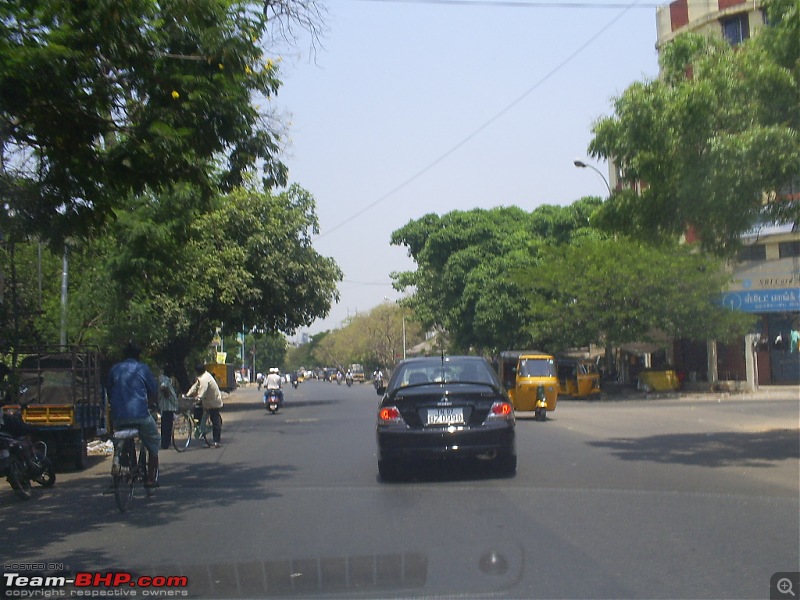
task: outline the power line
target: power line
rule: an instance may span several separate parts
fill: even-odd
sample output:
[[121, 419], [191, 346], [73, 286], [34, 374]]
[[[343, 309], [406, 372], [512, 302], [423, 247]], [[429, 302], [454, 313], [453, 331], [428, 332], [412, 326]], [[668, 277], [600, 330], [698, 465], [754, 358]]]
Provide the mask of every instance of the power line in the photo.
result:
[[632, 6], [627, 3], [603, 2], [577, 2], [573, 1], [563, 2], [519, 0], [521, 1], [500, 0], [496, 1], [490, 0], [355, 0], [357, 1], [375, 3], [414, 4], [442, 5], [511, 8], [561, 8], [582, 9], [589, 8], [612, 9], [645, 8], [649, 9], [658, 8], [666, 4], [665, 2], [657, 3], [643, 3]]
[[[323, 238], [341, 228], [355, 218], [364, 214], [396, 193], [424, 175], [468, 143], [510, 111], [548, 80], [573, 60], [624, 16], [630, 10], [639, 5], [638, 0], [634, 0], [605, 25], [518, 97], [438, 157], [393, 188], [354, 214], [317, 236], [317, 239]], [[435, 2], [452, 3], [460, 1], [470, 3], [470, 0], [359, 0], [359, 1], [382, 2], [392, 1], [407, 2]]]

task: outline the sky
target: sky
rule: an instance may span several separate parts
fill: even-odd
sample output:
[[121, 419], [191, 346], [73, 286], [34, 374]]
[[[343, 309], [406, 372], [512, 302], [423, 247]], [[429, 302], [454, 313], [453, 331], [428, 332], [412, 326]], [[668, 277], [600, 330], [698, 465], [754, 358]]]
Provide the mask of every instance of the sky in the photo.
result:
[[347, 318], [405, 295], [392, 288], [390, 272], [415, 270], [406, 248], [390, 245], [391, 232], [427, 214], [515, 205], [531, 211], [544, 204], [568, 205], [584, 196], [606, 196], [606, 184], [597, 172], [573, 166], [578, 158], [607, 174], [607, 165], [587, 156], [592, 126], [600, 118], [613, 114], [613, 99], [633, 83], [657, 77], [656, 10], [651, 0], [629, 3], [604, 0], [584, 0], [558, 6], [557, 1], [519, 2], [423, 0], [327, 0], [323, 36], [314, 50], [309, 39], [299, 38], [293, 50], [282, 55], [280, 70], [283, 84], [272, 106], [287, 124], [286, 162], [290, 182], [299, 184], [315, 197], [321, 230], [313, 245], [321, 255], [333, 257], [345, 275], [339, 286], [340, 301], [332, 306], [329, 316], [300, 331], [312, 334], [341, 327]]

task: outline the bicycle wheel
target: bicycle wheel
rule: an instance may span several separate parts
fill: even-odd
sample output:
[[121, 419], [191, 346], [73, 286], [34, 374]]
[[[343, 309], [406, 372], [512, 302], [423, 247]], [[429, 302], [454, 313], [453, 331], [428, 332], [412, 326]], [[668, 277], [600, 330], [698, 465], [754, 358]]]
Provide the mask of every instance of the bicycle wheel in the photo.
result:
[[15, 494], [20, 498], [26, 500], [31, 499], [31, 482], [26, 470], [26, 466], [19, 456], [11, 454], [7, 477]]
[[201, 427], [202, 437], [207, 447], [211, 447], [214, 445], [212, 424], [208, 413], [204, 411], [203, 417], [201, 423]]
[[176, 413], [174, 418], [172, 439], [173, 445], [177, 452], [182, 452], [187, 449], [191, 441], [192, 433], [194, 429], [194, 422], [191, 416], [187, 413]]
[[[144, 486], [147, 497], [151, 497], [154, 493], [155, 489], [154, 487], [149, 487], [146, 485], [148, 478], [148, 472], [149, 452], [142, 442], [139, 453], [138, 468], [138, 477], [144, 484]], [[157, 484], [158, 478], [158, 468], [155, 474], [155, 481]]]
[[208, 425], [204, 428], [202, 436], [205, 443], [207, 447], [211, 447], [214, 445], [213, 434], [212, 430], [210, 425]]
[[125, 512], [133, 496], [136, 466], [135, 448], [132, 440], [125, 440], [119, 451], [119, 469], [118, 473], [113, 475], [113, 486], [116, 504], [120, 512]]

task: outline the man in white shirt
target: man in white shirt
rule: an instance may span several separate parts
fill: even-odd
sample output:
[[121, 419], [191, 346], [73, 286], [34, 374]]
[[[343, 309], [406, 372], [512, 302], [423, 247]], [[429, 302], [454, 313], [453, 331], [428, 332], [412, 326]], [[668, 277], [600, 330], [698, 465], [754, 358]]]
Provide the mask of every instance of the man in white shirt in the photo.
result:
[[195, 368], [197, 379], [188, 392], [187, 396], [195, 397], [202, 402], [203, 409], [209, 413], [209, 418], [212, 424], [212, 432], [215, 448], [221, 447], [220, 441], [221, 437], [222, 421], [220, 410], [223, 405], [222, 395], [215, 379], [207, 370], [204, 365], [198, 364]]
[[282, 379], [279, 373], [279, 369], [274, 367], [270, 369], [265, 381], [267, 393], [271, 390], [277, 390], [280, 404], [282, 407], [283, 403]]

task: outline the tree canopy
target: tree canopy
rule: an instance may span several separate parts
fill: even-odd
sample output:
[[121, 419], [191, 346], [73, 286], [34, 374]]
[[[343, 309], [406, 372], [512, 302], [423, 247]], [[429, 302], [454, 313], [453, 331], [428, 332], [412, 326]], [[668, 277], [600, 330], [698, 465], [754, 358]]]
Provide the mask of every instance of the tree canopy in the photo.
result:
[[556, 352], [593, 343], [616, 346], [639, 341], [656, 341], [653, 337], [666, 334], [673, 338], [727, 340], [743, 333], [752, 320], [750, 316], [724, 308], [719, 302], [720, 293], [730, 280], [718, 260], [695, 252], [686, 245], [671, 244], [657, 246], [619, 237], [615, 239], [601, 238], [585, 238], [570, 244], [548, 244], [542, 248], [536, 266], [517, 273], [518, 281], [528, 292], [529, 303], [527, 324], [531, 336], [542, 346]]
[[769, 1], [768, 26], [760, 29], [758, 34], [735, 48], [723, 41], [699, 34], [683, 34], [662, 49], [660, 58], [661, 78], [633, 84], [614, 101], [614, 115], [598, 120], [589, 150], [593, 156], [612, 160], [619, 170], [624, 187], [616, 191], [596, 217], [595, 223], [607, 230], [621, 232], [644, 239], [675, 239], [692, 227], [705, 249], [725, 255], [737, 247], [740, 236], [762, 217], [788, 223], [800, 217], [800, 203], [783, 201], [788, 193], [798, 191], [800, 169], [800, 9], [794, 0]]
[[[10, 0], [0, 4], [0, 216], [2, 290], [11, 301], [0, 303], [0, 335], [5, 345], [55, 341], [64, 333], [68, 343], [95, 343], [107, 350], [134, 335], [155, 358], [180, 366], [190, 355], [206, 353], [211, 336], [224, 321], [231, 331], [253, 331], [262, 337], [293, 330], [327, 314], [342, 274], [332, 259], [318, 255], [311, 244], [318, 227], [313, 197], [297, 185], [286, 188], [287, 172], [279, 158], [281, 125], [270, 112], [269, 101], [279, 90], [278, 63], [263, 47], [301, 26], [315, 36], [321, 14], [314, 0], [127, 0]], [[68, 294], [60, 293], [62, 251], [69, 266]], [[42, 247], [46, 241], [56, 254]]]
[[417, 270], [392, 274], [398, 289], [414, 288], [414, 294], [406, 301], [427, 329], [437, 327], [447, 331], [454, 348], [494, 351], [533, 343], [524, 318], [529, 302], [526, 290], [507, 275], [534, 265], [539, 247], [547, 240], [567, 241], [590, 233], [588, 218], [601, 201], [597, 198], [585, 198], [568, 207], [542, 206], [530, 214], [517, 207], [501, 207], [488, 210], [454, 211], [442, 216], [430, 214], [410, 223], [392, 233], [392, 244], [407, 246], [409, 254], [417, 264]]
[[357, 363], [372, 367], [392, 368], [403, 357], [404, 349], [410, 349], [424, 339], [422, 329], [414, 314], [406, 307], [386, 302], [377, 306], [365, 313], [356, 314], [342, 328], [331, 331], [317, 339], [313, 351], [313, 361], [320, 366], [333, 366], [344, 368], [353, 363]]
[[256, 102], [266, 102], [280, 87], [275, 60], [266, 56], [260, 44], [269, 31], [271, 11], [246, 0], [131, 0], [124, 3], [104, 0], [10, 0], [0, 4], [0, 196], [0, 227], [7, 238], [34, 233], [54, 242], [96, 231], [122, 202], [133, 195], [183, 182], [191, 184], [204, 199], [214, 190], [229, 191], [244, 181], [245, 173], [260, 164], [266, 187], [286, 182], [286, 170], [277, 157], [276, 124]]
[[659, 245], [641, 243], [621, 236], [609, 237], [588, 224], [601, 205], [599, 198], [585, 198], [567, 207], [543, 206], [528, 214], [518, 208], [498, 208], [489, 210], [455, 211], [442, 216], [427, 215], [394, 232], [392, 242], [406, 245], [418, 269], [393, 275], [397, 288], [413, 287], [414, 293], [407, 301], [426, 326], [446, 329], [454, 351], [492, 354], [503, 349], [533, 347], [556, 352], [592, 344], [620, 344], [646, 340], [657, 331], [673, 337], [726, 339], [742, 332], [749, 324], [748, 316], [722, 309], [715, 301], [729, 280], [720, 261], [672, 243]]
[[[92, 343], [113, 351], [124, 341], [133, 337], [145, 344], [159, 361], [180, 365], [196, 353], [204, 354], [216, 328], [226, 323], [230, 331], [292, 332], [326, 314], [338, 296], [336, 285], [343, 275], [333, 259], [318, 255], [310, 242], [317, 226], [313, 197], [297, 185], [277, 195], [241, 187], [212, 200], [207, 211], [198, 211], [190, 185], [158, 196], [142, 195], [130, 200], [130, 210], [117, 211], [116, 220], [92, 240], [75, 245], [69, 249], [70, 275], [67, 333], [69, 343]], [[3, 336], [20, 342], [55, 342], [60, 324], [59, 281], [61, 259], [45, 251], [42, 299], [36, 293], [37, 253], [35, 244], [17, 244], [16, 279], [6, 281], [9, 290], [18, 290], [18, 298], [11, 304], [24, 314], [40, 311], [33, 333], [20, 330], [21, 319], [6, 318]]]

